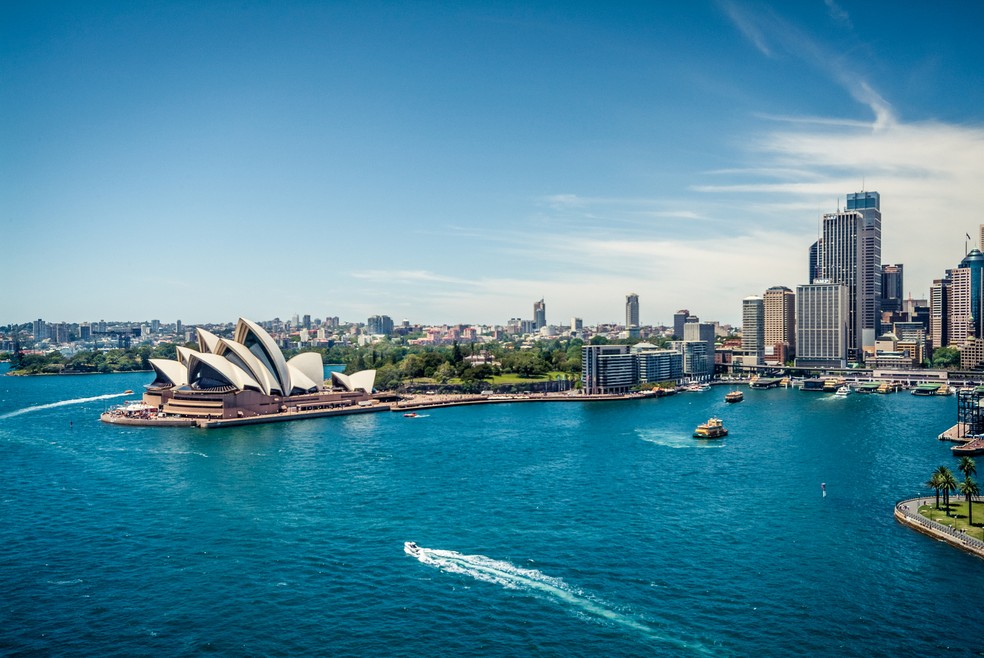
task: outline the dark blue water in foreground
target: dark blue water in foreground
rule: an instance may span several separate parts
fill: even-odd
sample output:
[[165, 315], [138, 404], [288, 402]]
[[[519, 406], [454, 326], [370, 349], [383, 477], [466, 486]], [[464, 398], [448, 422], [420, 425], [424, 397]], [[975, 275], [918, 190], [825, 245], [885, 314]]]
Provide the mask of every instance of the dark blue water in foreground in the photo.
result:
[[[743, 404], [724, 405], [722, 388], [659, 400], [617, 403], [523, 404], [435, 410], [416, 420], [389, 413], [216, 431], [115, 427], [98, 423], [98, 413], [123, 398], [79, 400], [143, 387], [149, 374], [0, 379], [0, 654], [187, 655], [205, 652], [241, 655], [599, 656], [698, 655], [983, 655], [979, 614], [984, 597], [984, 562], [901, 527], [891, 518], [895, 501], [917, 493], [935, 466], [955, 462], [935, 435], [954, 421], [955, 399], [854, 395], [847, 399], [790, 391], [747, 391]], [[713, 448], [689, 438], [694, 426], [712, 414], [723, 417], [732, 435]], [[407, 539], [426, 548], [420, 560], [403, 552]]]

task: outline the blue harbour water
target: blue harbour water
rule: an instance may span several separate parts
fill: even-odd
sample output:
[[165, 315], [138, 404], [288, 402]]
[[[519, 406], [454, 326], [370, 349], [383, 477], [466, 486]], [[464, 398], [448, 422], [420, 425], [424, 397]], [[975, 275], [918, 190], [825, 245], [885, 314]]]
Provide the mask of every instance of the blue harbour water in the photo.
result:
[[[984, 597], [984, 562], [898, 525], [891, 515], [896, 500], [918, 493], [934, 467], [954, 461], [935, 435], [954, 420], [955, 399], [870, 395], [841, 399], [791, 390], [747, 391], [741, 404], [725, 405], [723, 389], [629, 402], [488, 405], [433, 410], [416, 419], [384, 413], [223, 430], [128, 428], [100, 424], [97, 414], [124, 397], [100, 397], [143, 388], [149, 374], [0, 379], [0, 588], [0, 654], [149, 655], [515, 656], [984, 655], [984, 635], [977, 620]], [[717, 444], [693, 440], [692, 428], [712, 415], [723, 417], [732, 434]], [[416, 558], [403, 552], [409, 539], [424, 548]]]

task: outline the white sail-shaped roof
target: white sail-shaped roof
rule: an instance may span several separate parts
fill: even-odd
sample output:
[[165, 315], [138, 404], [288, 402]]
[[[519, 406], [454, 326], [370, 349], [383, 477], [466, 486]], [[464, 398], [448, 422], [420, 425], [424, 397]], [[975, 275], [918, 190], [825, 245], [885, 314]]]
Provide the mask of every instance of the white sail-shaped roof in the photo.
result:
[[187, 370], [185, 365], [176, 360], [162, 359], [150, 359], [149, 362], [156, 374], [155, 382], [167, 382], [175, 386], [182, 386], [187, 384]]
[[306, 378], [317, 385], [320, 385], [324, 380], [324, 366], [322, 358], [320, 354], [316, 352], [306, 352], [297, 355], [287, 361], [287, 365], [298, 370], [304, 374]]
[[286, 362], [280, 349], [270, 335], [257, 324], [243, 318], [239, 318], [235, 330], [234, 341], [244, 345], [267, 367], [276, 379], [281, 390], [288, 394], [292, 388]]
[[194, 385], [204, 371], [202, 364], [208, 366], [212, 374], [217, 374], [229, 385], [233, 386], [240, 390], [251, 388], [258, 391], [262, 390], [260, 384], [244, 370], [221, 356], [213, 354], [200, 353], [192, 356], [187, 367], [188, 377], [188, 382]]
[[200, 352], [214, 353], [220, 338], [214, 334], [206, 330], [200, 328], [196, 328], [196, 333]]
[[318, 383], [312, 381], [301, 371], [288, 363], [288, 370], [290, 374], [292, 385], [291, 395], [304, 393], [315, 392], [318, 387]]
[[188, 360], [192, 354], [198, 354], [199, 352], [193, 349], [181, 346], [176, 347], [177, 357], [178, 362], [186, 366], [188, 362]]
[[374, 370], [365, 370], [349, 375], [336, 372], [331, 373], [333, 385], [335, 382], [349, 391], [363, 390], [367, 393], [372, 393], [376, 371]]
[[286, 393], [280, 389], [280, 385], [274, 375], [245, 345], [224, 339], [220, 339], [216, 349], [216, 354], [225, 357], [246, 371], [260, 384], [262, 392], [268, 395], [277, 393], [282, 395]]

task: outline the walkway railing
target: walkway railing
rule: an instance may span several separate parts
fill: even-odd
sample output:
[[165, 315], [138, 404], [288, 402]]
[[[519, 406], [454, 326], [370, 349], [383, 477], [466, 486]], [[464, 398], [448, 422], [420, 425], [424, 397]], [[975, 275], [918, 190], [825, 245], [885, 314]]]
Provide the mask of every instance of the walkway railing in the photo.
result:
[[[935, 532], [941, 533], [951, 540], [951, 543], [962, 544], [974, 552], [984, 556], [984, 542], [966, 534], [965, 532], [927, 518], [918, 513], [918, 507], [927, 498], [917, 498], [900, 501], [896, 506], [896, 511], [907, 519]], [[975, 498], [974, 503], [981, 504], [984, 500], [980, 498]], [[982, 505], [981, 513], [984, 513], [984, 505]]]

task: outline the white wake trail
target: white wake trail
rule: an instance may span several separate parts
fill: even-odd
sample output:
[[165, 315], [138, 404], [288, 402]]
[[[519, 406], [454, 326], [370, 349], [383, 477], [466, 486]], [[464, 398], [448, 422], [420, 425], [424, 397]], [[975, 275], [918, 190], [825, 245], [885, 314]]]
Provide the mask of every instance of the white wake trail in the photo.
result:
[[493, 559], [483, 555], [467, 555], [452, 551], [415, 547], [413, 551], [407, 549], [407, 553], [415, 557], [422, 563], [448, 573], [464, 574], [477, 580], [497, 584], [508, 589], [520, 590], [543, 595], [557, 602], [567, 604], [583, 613], [612, 622], [636, 631], [653, 640], [671, 644], [676, 647], [704, 654], [709, 653], [705, 647], [657, 634], [650, 626], [614, 610], [573, 588], [561, 579], [549, 576], [537, 570], [518, 567], [508, 562]]
[[9, 418], [28, 413], [64, 406], [79, 404], [94, 401], [108, 399], [130, 395], [130, 393], [115, 393], [89, 397], [72, 399], [52, 403], [27, 407], [0, 415], [0, 420]]

